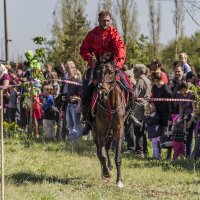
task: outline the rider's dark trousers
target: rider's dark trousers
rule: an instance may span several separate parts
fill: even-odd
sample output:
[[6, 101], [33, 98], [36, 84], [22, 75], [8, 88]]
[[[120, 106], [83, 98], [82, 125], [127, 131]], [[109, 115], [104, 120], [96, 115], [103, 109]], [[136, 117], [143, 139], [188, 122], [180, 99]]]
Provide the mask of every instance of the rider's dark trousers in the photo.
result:
[[91, 71], [92, 69], [91, 68], [87, 70], [84, 75], [82, 85], [83, 92], [82, 97], [82, 105], [87, 107], [87, 109], [90, 103], [91, 97], [95, 87], [93, 83], [92, 83], [89, 85], [88, 85], [90, 81], [91, 75]]

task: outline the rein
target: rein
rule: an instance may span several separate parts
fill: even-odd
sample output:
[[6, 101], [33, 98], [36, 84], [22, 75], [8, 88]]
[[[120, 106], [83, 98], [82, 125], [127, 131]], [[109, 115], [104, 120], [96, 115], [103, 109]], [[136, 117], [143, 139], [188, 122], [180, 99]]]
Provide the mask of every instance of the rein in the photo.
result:
[[[108, 128], [106, 134], [106, 138], [111, 137], [112, 137], [113, 133], [112, 128], [111, 130], [112, 120], [113, 118], [115, 113], [120, 109], [124, 102], [126, 104], [124, 95], [122, 90], [119, 89], [117, 85], [116, 87], [117, 89], [121, 94], [120, 93], [121, 101], [121, 102], [117, 108], [113, 110], [111, 110], [110, 99], [108, 102], [108, 108], [107, 108], [100, 103], [99, 99], [96, 100], [97, 104], [105, 113], [106, 114], [109, 116], [109, 123]], [[119, 130], [118, 131], [119, 133]]]
[[[100, 91], [100, 89], [104, 90], [106, 92], [103, 92], [107, 98], [105, 100], [108, 98], [110, 92], [113, 90], [117, 80], [116, 81], [116, 77], [115, 73], [113, 71], [112, 77], [109, 79], [104, 81], [98, 84], [98, 86], [97, 90]], [[104, 84], [102, 83], [111, 83], [110, 89], [108, 90], [102, 85]], [[112, 64], [113, 70], [114, 71], [115, 69], [115, 68]]]
[[[122, 91], [117, 87], [116, 86], [117, 90], [122, 94], [120, 94], [121, 100], [121, 102], [116, 109], [112, 110], [110, 104], [110, 100], [108, 103], [108, 108], [107, 108], [101, 104], [99, 99], [97, 99], [97, 102], [96, 100], [98, 106], [107, 114], [109, 114], [110, 121], [112, 121], [113, 115], [120, 109], [124, 102], [124, 104], [126, 104], [125, 99], [123, 92], [124, 91]], [[114, 89], [114, 86], [113, 87]]]

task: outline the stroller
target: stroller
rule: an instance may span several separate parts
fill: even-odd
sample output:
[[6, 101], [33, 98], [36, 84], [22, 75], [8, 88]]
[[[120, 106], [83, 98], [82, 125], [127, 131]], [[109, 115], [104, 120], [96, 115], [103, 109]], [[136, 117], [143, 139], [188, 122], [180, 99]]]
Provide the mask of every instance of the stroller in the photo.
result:
[[172, 114], [171, 119], [171, 120], [168, 125], [167, 130], [167, 131], [162, 134], [161, 139], [161, 148], [168, 149], [173, 147], [173, 130], [174, 130], [180, 126], [183, 131], [183, 132], [187, 134], [186, 129], [186, 120], [188, 116], [189, 115], [185, 115], [183, 119], [179, 121], [178, 121], [180, 116], [178, 115], [180, 114]]

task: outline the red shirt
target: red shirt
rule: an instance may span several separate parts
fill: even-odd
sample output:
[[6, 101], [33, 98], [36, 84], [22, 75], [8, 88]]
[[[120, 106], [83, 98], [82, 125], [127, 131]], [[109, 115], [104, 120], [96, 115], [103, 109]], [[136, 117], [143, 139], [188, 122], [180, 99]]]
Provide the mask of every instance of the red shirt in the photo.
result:
[[166, 84], [168, 85], [169, 81], [168, 82], [168, 78], [165, 72], [161, 72], [162, 81]]
[[88, 62], [88, 66], [91, 66], [91, 57], [93, 52], [96, 56], [104, 57], [107, 53], [112, 53], [114, 56], [114, 60], [112, 60], [116, 63], [117, 67], [117, 68], [121, 68], [125, 61], [126, 55], [126, 50], [125, 45], [116, 29], [115, 28], [111, 26], [104, 30], [98, 26], [88, 33], [82, 44], [80, 48], [80, 54], [84, 60]]

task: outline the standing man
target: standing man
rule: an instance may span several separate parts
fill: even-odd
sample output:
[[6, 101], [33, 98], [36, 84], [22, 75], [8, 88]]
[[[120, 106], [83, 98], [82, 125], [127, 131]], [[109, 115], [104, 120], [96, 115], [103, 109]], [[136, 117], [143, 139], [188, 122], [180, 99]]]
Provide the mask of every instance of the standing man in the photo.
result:
[[80, 54], [84, 60], [88, 62], [88, 68], [85, 73], [83, 81], [83, 86], [82, 109], [83, 119], [85, 122], [85, 126], [83, 130], [83, 134], [87, 134], [90, 129], [91, 120], [89, 116], [89, 110], [90, 99], [92, 95], [94, 88], [94, 84], [92, 83], [93, 77], [93, 68], [95, 67], [98, 57], [100, 61], [104, 60], [108, 60], [109, 58], [113, 58], [114, 65], [119, 74], [122, 84], [129, 90], [131, 87], [128, 82], [125, 75], [120, 70], [125, 61], [126, 55], [126, 50], [125, 45], [116, 29], [110, 25], [111, 19], [111, 13], [104, 11], [99, 13], [98, 23], [99, 21], [99, 26], [96, 27], [87, 34], [80, 48]]
[[144, 117], [144, 108], [147, 103], [147, 102], [146, 98], [150, 98], [151, 92], [151, 82], [146, 76], [146, 66], [143, 64], [136, 64], [134, 68], [134, 75], [136, 80], [136, 84], [134, 88], [134, 91], [135, 97], [140, 98], [144, 98], [140, 100], [136, 100], [136, 104], [134, 110], [134, 114], [137, 119], [140, 123], [135, 123], [134, 126], [134, 133], [136, 137], [136, 150], [137, 154], [141, 157], [144, 157], [144, 154], [147, 154], [147, 139], [145, 134], [144, 133], [144, 121], [143, 123]]

